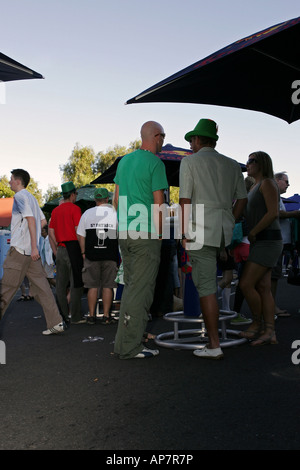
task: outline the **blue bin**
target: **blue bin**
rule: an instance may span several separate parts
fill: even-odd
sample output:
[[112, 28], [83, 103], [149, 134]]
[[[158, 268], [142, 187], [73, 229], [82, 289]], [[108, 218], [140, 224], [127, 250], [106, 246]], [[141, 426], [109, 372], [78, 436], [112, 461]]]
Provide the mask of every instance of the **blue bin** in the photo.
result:
[[0, 230], [0, 279], [2, 279], [3, 275], [3, 264], [7, 253], [10, 247], [10, 244], [11, 232], [6, 230]]

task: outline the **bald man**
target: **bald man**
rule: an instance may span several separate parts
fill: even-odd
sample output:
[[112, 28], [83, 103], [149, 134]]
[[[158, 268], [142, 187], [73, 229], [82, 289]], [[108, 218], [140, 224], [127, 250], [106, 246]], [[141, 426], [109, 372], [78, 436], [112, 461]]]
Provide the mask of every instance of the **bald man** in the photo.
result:
[[115, 179], [116, 186], [115, 193], [115, 203], [118, 211], [119, 231], [119, 242], [124, 270], [124, 288], [122, 296], [118, 328], [115, 340], [114, 352], [122, 359], [141, 358], [150, 358], [159, 354], [159, 350], [144, 348], [143, 338], [148, 320], [148, 312], [152, 304], [155, 286], [160, 260], [162, 232], [162, 220], [159, 208], [164, 202], [164, 191], [168, 186], [164, 163], [155, 155], [161, 151], [165, 136], [163, 127], [155, 121], [148, 121], [141, 127], [141, 135], [142, 143], [141, 148], [123, 157], [119, 163]]

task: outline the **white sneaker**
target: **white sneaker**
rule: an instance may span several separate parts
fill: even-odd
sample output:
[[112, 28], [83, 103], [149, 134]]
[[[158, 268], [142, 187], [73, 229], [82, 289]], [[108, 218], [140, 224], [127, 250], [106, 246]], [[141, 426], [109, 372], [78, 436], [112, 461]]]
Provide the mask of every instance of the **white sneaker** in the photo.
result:
[[210, 359], [222, 359], [224, 356], [222, 351], [220, 347], [218, 348], [210, 349], [205, 346], [203, 349], [198, 349], [193, 351], [193, 354], [198, 357]]
[[142, 351], [133, 357], [136, 358], [148, 358], [156, 356], [159, 354], [159, 350], [155, 349], [156, 350], [149, 349], [145, 347], [144, 347]]
[[60, 323], [42, 332], [43, 335], [47, 335], [56, 334], [64, 332], [64, 327], [63, 323]]

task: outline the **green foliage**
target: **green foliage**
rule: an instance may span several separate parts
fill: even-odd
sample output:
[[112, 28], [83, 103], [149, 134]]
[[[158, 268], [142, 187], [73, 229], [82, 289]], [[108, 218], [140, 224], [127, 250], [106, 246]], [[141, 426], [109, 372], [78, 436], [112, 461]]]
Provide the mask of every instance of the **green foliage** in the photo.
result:
[[9, 180], [7, 176], [3, 175], [4, 176], [0, 176], [0, 198], [9, 198], [14, 196], [14, 192], [11, 189], [9, 184]]
[[170, 205], [174, 204], [178, 204], [179, 202], [179, 189], [180, 188], [171, 186], [170, 189]]
[[136, 150], [140, 148], [141, 146], [141, 140], [137, 140], [130, 142], [128, 150], [129, 150], [129, 152], [135, 151]]
[[30, 181], [30, 182], [26, 189], [36, 198], [40, 207], [42, 206], [43, 202], [42, 192], [41, 189], [38, 188], [38, 184], [31, 176]]
[[47, 190], [45, 194], [44, 195], [44, 201], [47, 202], [51, 201], [60, 197], [61, 197], [61, 188], [60, 190], [57, 186], [51, 185], [49, 185]]
[[96, 177], [101, 174], [108, 168], [113, 164], [116, 159], [117, 158], [124, 155], [128, 153], [126, 147], [117, 145], [116, 145], [112, 148], [110, 148], [106, 150], [106, 152], [101, 151], [97, 154], [94, 166], [94, 172], [97, 176]]
[[93, 168], [95, 176], [94, 179], [105, 171], [114, 163], [117, 158], [129, 153], [139, 148], [141, 144], [141, 141], [137, 140], [130, 143], [128, 148], [122, 146], [116, 145], [112, 148], [107, 149], [106, 152], [101, 151], [97, 154]]
[[60, 170], [63, 175], [63, 182], [72, 181], [76, 187], [80, 187], [90, 183], [95, 177], [93, 169], [95, 162], [95, 154], [94, 150], [90, 147], [80, 147], [78, 143], [77, 143], [74, 148], [70, 157], [68, 161], [65, 165], [60, 165]]

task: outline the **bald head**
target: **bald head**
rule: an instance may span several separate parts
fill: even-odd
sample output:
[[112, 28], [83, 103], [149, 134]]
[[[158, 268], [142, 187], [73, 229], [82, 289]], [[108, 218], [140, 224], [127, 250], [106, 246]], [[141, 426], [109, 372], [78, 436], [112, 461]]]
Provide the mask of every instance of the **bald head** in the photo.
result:
[[145, 123], [144, 123], [141, 129], [141, 136], [142, 140], [148, 140], [155, 136], [155, 134], [159, 133], [163, 133], [164, 131], [161, 125], [158, 123], [154, 121], [149, 121]]
[[161, 151], [164, 139], [164, 130], [162, 126], [158, 122], [152, 121], [148, 121], [143, 124], [141, 128], [142, 149], [149, 150], [155, 154]]

